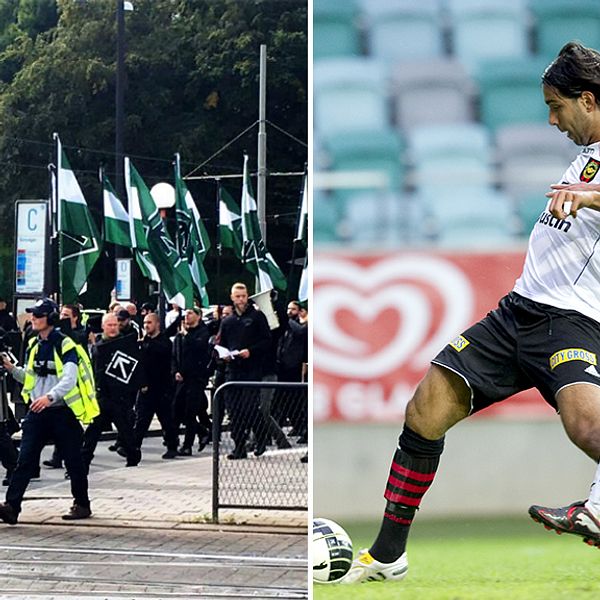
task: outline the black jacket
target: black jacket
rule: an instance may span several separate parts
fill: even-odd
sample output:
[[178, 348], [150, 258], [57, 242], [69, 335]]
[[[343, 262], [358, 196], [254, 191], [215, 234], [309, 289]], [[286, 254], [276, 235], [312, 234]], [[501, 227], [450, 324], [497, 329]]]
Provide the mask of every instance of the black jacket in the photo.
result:
[[170, 339], [161, 331], [157, 336], [153, 337], [146, 335], [141, 342], [141, 354], [145, 377], [145, 384], [149, 387], [151, 392], [167, 390], [171, 384], [171, 371], [172, 345]]
[[179, 371], [185, 383], [192, 381], [206, 384], [208, 377], [207, 367], [210, 359], [209, 344], [209, 332], [207, 326], [200, 320], [198, 326], [187, 330], [187, 334], [180, 333], [176, 335], [173, 344], [173, 351], [171, 371], [173, 375]]
[[287, 329], [280, 339], [277, 351], [277, 358], [278, 364], [283, 370], [297, 369], [301, 368], [302, 363], [308, 361], [308, 327], [293, 319], [289, 319]]
[[[117, 399], [122, 396], [128, 396], [136, 393], [139, 388], [145, 384], [145, 374], [142, 372], [139, 347], [135, 333], [128, 336], [119, 335], [114, 338], [100, 338], [92, 348], [91, 357], [98, 396], [104, 399]], [[109, 376], [106, 371], [117, 350], [129, 356], [133, 356], [138, 362], [128, 382]]]
[[249, 359], [234, 359], [227, 364], [228, 377], [234, 379], [261, 380], [263, 372], [263, 362], [270, 347], [271, 334], [266, 317], [251, 304], [249, 304], [243, 314], [239, 316], [236, 311], [222, 321], [219, 337], [219, 344], [231, 350], [249, 349], [250, 353]]
[[4, 329], [6, 332], [10, 331], [19, 330], [19, 328], [16, 319], [9, 313], [8, 309], [0, 310], [0, 328]]

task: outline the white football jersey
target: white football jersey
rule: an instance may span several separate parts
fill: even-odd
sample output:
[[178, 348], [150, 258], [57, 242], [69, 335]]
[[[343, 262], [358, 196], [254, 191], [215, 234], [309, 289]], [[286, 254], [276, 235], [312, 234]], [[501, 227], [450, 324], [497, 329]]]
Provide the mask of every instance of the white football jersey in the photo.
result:
[[[585, 208], [578, 211], [576, 219], [569, 215], [565, 220], [555, 219], [548, 210], [550, 199], [535, 225], [530, 236], [527, 254], [522, 274], [515, 284], [514, 291], [529, 299], [563, 309], [575, 310], [600, 322], [600, 211]], [[600, 142], [583, 148], [562, 177], [561, 183], [600, 182]]]

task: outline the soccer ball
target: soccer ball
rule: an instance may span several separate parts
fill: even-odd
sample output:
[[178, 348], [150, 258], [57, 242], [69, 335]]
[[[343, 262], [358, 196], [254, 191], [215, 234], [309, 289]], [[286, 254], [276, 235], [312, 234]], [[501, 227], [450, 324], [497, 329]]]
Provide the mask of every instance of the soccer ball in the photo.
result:
[[339, 581], [350, 569], [353, 557], [352, 541], [344, 529], [338, 524], [331, 520], [316, 517], [313, 521], [313, 540], [312, 544], [313, 566], [313, 581], [319, 583], [331, 583]]

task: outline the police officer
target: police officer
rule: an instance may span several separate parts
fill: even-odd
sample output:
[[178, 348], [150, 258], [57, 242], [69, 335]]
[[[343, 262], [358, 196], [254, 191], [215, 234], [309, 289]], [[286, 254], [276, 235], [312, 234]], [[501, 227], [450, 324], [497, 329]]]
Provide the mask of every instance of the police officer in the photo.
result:
[[83, 519], [91, 516], [87, 474], [81, 455], [81, 447], [83, 432], [78, 418], [88, 421], [85, 415], [87, 402], [78, 386], [78, 355], [73, 341], [54, 328], [59, 318], [57, 305], [48, 297], [37, 301], [33, 307], [26, 309], [32, 316], [32, 327], [36, 335], [30, 342], [26, 352], [25, 367], [17, 367], [7, 357], [3, 357], [4, 367], [23, 385], [22, 394], [24, 401], [31, 406], [23, 422], [21, 445], [17, 466], [11, 478], [6, 495], [6, 502], [0, 505], [0, 519], [9, 524], [16, 524], [21, 508], [22, 499], [34, 471], [39, 464], [40, 452], [51, 437], [59, 447], [71, 477], [71, 490], [74, 501], [69, 513], [61, 517], [66, 520]]
[[[64, 304], [60, 310], [60, 320], [59, 324], [61, 333], [71, 338], [75, 343], [80, 345], [87, 353], [88, 334], [87, 330], [81, 323], [81, 309], [75, 304]], [[51, 459], [43, 461], [43, 465], [50, 468], [62, 468], [62, 456], [55, 443]]]

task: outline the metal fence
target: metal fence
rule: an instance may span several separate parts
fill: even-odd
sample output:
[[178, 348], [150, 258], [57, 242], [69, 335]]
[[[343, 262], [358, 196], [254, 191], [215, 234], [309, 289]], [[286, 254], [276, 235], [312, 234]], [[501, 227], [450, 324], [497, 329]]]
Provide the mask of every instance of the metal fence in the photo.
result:
[[262, 382], [226, 382], [216, 390], [212, 399], [213, 433], [213, 522], [218, 523], [220, 508], [295, 510], [308, 510], [308, 465], [306, 459], [308, 448], [308, 383]]

